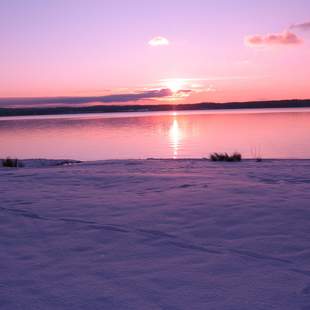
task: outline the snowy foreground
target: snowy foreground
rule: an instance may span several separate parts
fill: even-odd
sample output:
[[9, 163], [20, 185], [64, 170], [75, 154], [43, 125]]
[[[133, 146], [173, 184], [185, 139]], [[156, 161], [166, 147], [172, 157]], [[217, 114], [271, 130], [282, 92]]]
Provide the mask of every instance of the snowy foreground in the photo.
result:
[[310, 161], [267, 161], [260, 163], [245, 161], [241, 163], [213, 163], [201, 160], [146, 160], [142, 161], [111, 161], [83, 163], [63, 166], [47, 166], [57, 162], [25, 162], [25, 168], [0, 168], [0, 309], [40, 309], [211, 309], [230, 310], [277, 309], [281, 310], [310, 309]]

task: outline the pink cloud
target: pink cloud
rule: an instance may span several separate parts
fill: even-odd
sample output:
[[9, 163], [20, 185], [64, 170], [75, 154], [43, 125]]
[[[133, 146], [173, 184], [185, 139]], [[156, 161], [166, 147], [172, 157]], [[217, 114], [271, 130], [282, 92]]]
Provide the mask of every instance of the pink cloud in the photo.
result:
[[297, 45], [302, 43], [303, 42], [301, 38], [300, 38], [294, 33], [290, 31], [285, 31], [281, 33], [276, 33], [264, 35], [252, 35], [248, 36], [245, 38], [245, 42], [247, 45], [254, 46], [258, 46], [279, 45]]

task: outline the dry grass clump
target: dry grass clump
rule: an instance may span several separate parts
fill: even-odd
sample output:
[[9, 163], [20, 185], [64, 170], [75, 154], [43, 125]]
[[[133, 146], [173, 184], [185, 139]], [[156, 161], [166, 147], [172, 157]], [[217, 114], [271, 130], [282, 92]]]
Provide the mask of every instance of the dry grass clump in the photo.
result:
[[21, 167], [23, 166], [21, 162], [17, 159], [13, 159], [8, 157], [4, 159], [2, 159], [2, 165], [3, 167], [14, 168]]

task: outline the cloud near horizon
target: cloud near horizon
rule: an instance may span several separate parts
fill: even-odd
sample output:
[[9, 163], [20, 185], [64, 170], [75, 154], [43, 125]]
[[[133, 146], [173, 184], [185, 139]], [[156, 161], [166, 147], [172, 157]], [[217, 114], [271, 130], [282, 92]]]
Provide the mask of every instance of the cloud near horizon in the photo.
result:
[[310, 22], [307, 22], [303, 23], [295, 24], [291, 25], [290, 29], [294, 29], [306, 31], [310, 31]]
[[25, 105], [48, 104], [53, 104], [57, 105], [66, 104], [76, 104], [101, 103], [119, 103], [142, 100], [163, 98], [172, 96], [172, 90], [165, 88], [158, 90], [150, 90], [142, 92], [134, 93], [108, 95], [104, 96], [91, 96], [83, 97], [85, 96], [75, 97], [38, 97], [16, 98], [0, 98], [0, 106], [17, 105]]
[[300, 44], [304, 41], [294, 33], [290, 31], [285, 31], [281, 33], [275, 33], [264, 35], [251, 35], [246, 37], [245, 39], [245, 43], [250, 46], [260, 46], [281, 45], [298, 45]]

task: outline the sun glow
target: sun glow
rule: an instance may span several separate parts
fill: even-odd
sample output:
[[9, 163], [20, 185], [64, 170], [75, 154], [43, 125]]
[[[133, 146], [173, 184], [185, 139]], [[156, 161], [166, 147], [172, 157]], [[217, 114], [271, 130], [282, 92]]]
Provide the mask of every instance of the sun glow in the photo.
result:
[[174, 93], [176, 93], [181, 90], [186, 86], [186, 81], [182, 79], [166, 79], [168, 80], [163, 80], [163, 86], [164, 86], [168, 88]]

